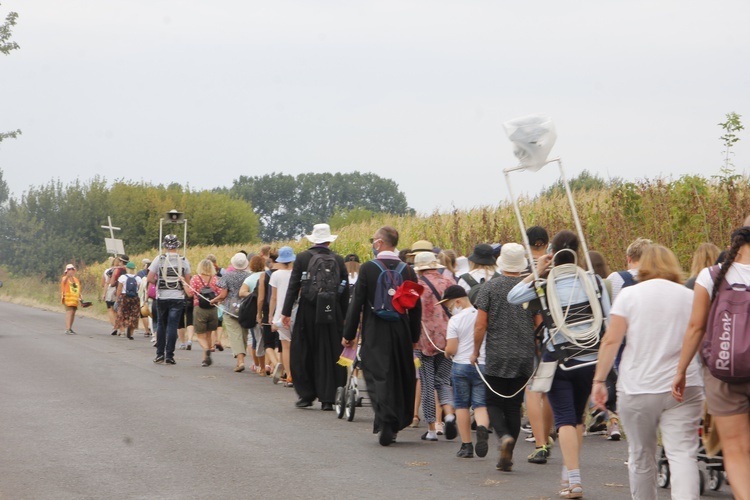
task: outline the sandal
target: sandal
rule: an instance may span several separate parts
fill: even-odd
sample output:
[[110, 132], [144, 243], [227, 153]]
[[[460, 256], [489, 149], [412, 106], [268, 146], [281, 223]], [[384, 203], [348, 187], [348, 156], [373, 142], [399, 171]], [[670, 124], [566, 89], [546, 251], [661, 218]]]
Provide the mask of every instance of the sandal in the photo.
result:
[[418, 428], [421, 421], [420, 417], [417, 415], [415, 415], [410, 426], [412, 428]]
[[220, 343], [216, 343], [215, 345], [215, 349], [220, 350], [218, 351], [223, 351], [224, 349], [224, 348]]
[[573, 499], [578, 499], [583, 498], [583, 492], [581, 484], [572, 484], [562, 489], [559, 494], [560, 498]]

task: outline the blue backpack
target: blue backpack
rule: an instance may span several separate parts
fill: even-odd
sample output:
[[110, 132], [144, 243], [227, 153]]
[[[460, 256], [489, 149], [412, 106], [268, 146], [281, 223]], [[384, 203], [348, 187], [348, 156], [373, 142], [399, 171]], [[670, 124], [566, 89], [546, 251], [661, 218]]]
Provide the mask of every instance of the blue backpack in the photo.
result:
[[371, 261], [376, 264], [381, 270], [376, 282], [374, 301], [372, 305], [372, 309], [375, 315], [384, 320], [394, 322], [399, 320], [401, 315], [395, 310], [392, 304], [392, 300], [395, 293], [398, 288], [404, 281], [402, 273], [406, 266], [402, 261], [394, 270], [389, 269], [382, 263], [375, 258]]
[[138, 284], [135, 276], [127, 276], [125, 284], [125, 295], [128, 297], [138, 297]]

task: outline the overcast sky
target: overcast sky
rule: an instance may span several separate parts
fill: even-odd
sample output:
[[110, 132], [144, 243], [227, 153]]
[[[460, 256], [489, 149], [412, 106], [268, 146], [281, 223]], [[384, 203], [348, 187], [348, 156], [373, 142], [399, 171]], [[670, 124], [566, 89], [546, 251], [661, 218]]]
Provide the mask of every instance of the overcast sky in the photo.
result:
[[[585, 170], [628, 179], [717, 173], [722, 161], [719, 123], [730, 110], [742, 114], [747, 126], [733, 158], [740, 173], [750, 166], [750, 1], [556, 1], [328, 0], [205, 1], [183, 0], [2, 0], [0, 14], [20, 13], [14, 37], [22, 49], [0, 59], [0, 130], [23, 129], [23, 136], [0, 144], [0, 165], [13, 195], [53, 179], [89, 181], [93, 176], [160, 183], [181, 182], [196, 188], [227, 186], [238, 176], [282, 173], [364, 171], [395, 179], [417, 211], [495, 204], [509, 198], [501, 169], [517, 164], [501, 124], [514, 117], [540, 112], [553, 117], [559, 137], [551, 155], [561, 155], [571, 176]], [[552, 166], [539, 172], [514, 174], [514, 187], [531, 194], [559, 178]]]

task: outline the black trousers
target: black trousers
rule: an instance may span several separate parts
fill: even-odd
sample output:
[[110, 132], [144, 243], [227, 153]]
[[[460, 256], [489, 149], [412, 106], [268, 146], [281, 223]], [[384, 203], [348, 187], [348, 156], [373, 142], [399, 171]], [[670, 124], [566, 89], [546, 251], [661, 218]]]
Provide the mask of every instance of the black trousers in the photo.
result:
[[[489, 419], [498, 439], [508, 435], [517, 440], [520, 432], [522, 409], [522, 405], [524, 398], [524, 390], [519, 390], [527, 383], [528, 377], [514, 378], [505, 378], [486, 375], [485, 378], [492, 389], [486, 388], [486, 402]], [[505, 396], [509, 396], [517, 392], [520, 392], [511, 398], [505, 398], [497, 395], [492, 390]]]

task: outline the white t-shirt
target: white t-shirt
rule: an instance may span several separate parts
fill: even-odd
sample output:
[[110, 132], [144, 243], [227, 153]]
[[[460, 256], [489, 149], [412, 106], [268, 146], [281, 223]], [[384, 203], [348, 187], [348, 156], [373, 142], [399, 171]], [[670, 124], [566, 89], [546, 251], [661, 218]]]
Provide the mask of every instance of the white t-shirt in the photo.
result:
[[[481, 283], [483, 279], [485, 282], [490, 280], [494, 275], [494, 271], [483, 269], [475, 269], [468, 272], [471, 276], [477, 283]], [[471, 289], [470, 285], [464, 280], [459, 275], [458, 284], [462, 286], [467, 292]]]
[[122, 274], [118, 279], [118, 284], [122, 284], [121, 295], [125, 295], [126, 291], [126, 286], [127, 278], [130, 277], [135, 277], [138, 286], [139, 288], [142, 280], [142, 278], [134, 274]]
[[[619, 294], [623, 287], [624, 281], [621, 275], [617, 272], [612, 272], [607, 278], [611, 285], [612, 292], [611, 303], [614, 303]], [[638, 269], [630, 269], [626, 271], [629, 272], [635, 279], [638, 273]]]
[[[634, 286], [623, 288], [609, 314], [622, 317], [627, 321], [626, 344], [620, 364], [617, 388], [627, 394], [654, 394], [670, 392], [673, 379], [676, 372], [685, 335], [692, 309], [693, 292], [682, 285], [663, 279], [651, 279]], [[686, 386], [703, 386], [702, 375], [698, 359], [696, 356], [688, 366]]]
[[[458, 338], [458, 347], [452, 362], [460, 364], [470, 364], [470, 358], [474, 350], [474, 328], [477, 317], [477, 310], [473, 307], [469, 307], [464, 309], [449, 319], [446, 339]], [[480, 348], [480, 353], [477, 362], [482, 365], [485, 364], [485, 342], [483, 342]]]
[[[732, 265], [725, 276], [726, 281], [731, 284], [741, 284], [750, 285], [750, 265], [746, 264], [742, 264], [735, 262]], [[704, 268], [699, 274], [696, 280], [696, 284], [701, 286], [708, 291], [709, 295], [712, 299], [713, 293], [713, 279], [711, 278], [709, 268]]]
[[268, 284], [277, 290], [277, 299], [273, 322], [277, 322], [281, 318], [287, 292], [292, 270], [290, 269], [279, 269], [272, 274]]

